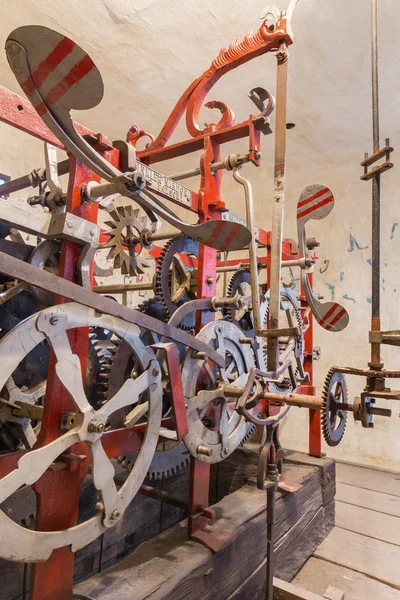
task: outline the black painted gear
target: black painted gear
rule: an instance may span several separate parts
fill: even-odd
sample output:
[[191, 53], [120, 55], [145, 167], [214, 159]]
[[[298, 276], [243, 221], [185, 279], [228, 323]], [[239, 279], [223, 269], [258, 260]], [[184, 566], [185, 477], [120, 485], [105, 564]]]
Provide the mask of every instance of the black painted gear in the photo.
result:
[[[169, 240], [163, 249], [161, 254], [156, 263], [155, 286], [155, 295], [163, 304], [169, 318], [180, 306], [186, 302], [196, 298], [196, 291], [190, 276], [193, 272], [194, 268], [186, 266], [182, 261], [179, 256], [184, 254], [194, 256], [198, 259], [199, 249], [199, 243], [184, 235], [180, 235]], [[182, 321], [178, 327], [189, 330], [194, 328], [195, 322], [195, 313], [189, 313]], [[179, 285], [176, 290], [172, 289], [175, 284]], [[175, 272], [171, 273], [172, 266]]]
[[[237, 309], [233, 307], [229, 307], [224, 310], [224, 314], [227, 319], [242, 329], [247, 337], [254, 337], [255, 333], [251, 308], [247, 306], [242, 309]], [[251, 282], [251, 275], [249, 269], [240, 269], [234, 273], [229, 282], [227, 289], [227, 297], [233, 297], [238, 294], [245, 297], [251, 294], [251, 290], [246, 287], [250, 288]]]
[[348, 396], [347, 385], [345, 377], [342, 373], [336, 371], [331, 368], [327, 375], [323, 386], [322, 397], [321, 424], [323, 433], [326, 443], [330, 446], [337, 446], [343, 438], [347, 419], [347, 412], [339, 408], [342, 403], [348, 403]]

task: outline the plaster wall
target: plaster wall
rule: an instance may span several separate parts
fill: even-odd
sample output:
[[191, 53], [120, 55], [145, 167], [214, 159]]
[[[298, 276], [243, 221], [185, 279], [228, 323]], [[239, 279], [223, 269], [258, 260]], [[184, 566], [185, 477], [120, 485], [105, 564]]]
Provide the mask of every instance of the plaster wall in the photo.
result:
[[[350, 315], [350, 324], [343, 333], [333, 334], [315, 326], [315, 344], [322, 348], [322, 359], [315, 364], [317, 393], [331, 365], [366, 366], [369, 354], [368, 337], [370, 310], [371, 245], [370, 226], [371, 184], [359, 181], [364, 151], [371, 151], [369, 5], [368, 0], [300, 0], [292, 24], [297, 39], [290, 51], [290, 78], [288, 120], [296, 125], [288, 134], [288, 170], [285, 236], [296, 238], [295, 208], [298, 196], [306, 185], [316, 182], [326, 183], [334, 192], [336, 201], [334, 210], [327, 219], [308, 226], [307, 235], [315, 235], [321, 243], [315, 275], [315, 289], [328, 300], [334, 299], [344, 304]], [[26, 24], [42, 24], [68, 34], [89, 52], [102, 73], [105, 84], [105, 95], [101, 104], [93, 110], [74, 114], [75, 119], [113, 139], [123, 138], [132, 122], [156, 135], [183, 91], [206, 68], [222, 47], [259, 25], [257, 16], [264, 4], [254, 0], [233, 1], [189, 0], [122, 0], [42, 1], [39, 5], [31, 0], [2, 1], [0, 35], [3, 43], [11, 29]], [[382, 324], [384, 330], [399, 327], [399, 274], [400, 218], [398, 207], [399, 170], [395, 168], [382, 178]], [[395, 147], [400, 144], [399, 69], [396, 50], [400, 5], [396, 0], [380, 0], [380, 42], [381, 138], [388, 136]], [[400, 456], [398, 405], [392, 402], [393, 419], [375, 418], [376, 428], [368, 431], [349, 421], [344, 441], [337, 449], [325, 448], [328, 454], [342, 459], [397, 470]], [[246, 95], [254, 85], [264, 85], [275, 91], [275, 60], [269, 56], [259, 58], [224, 77], [207, 98], [225, 101], [237, 113], [237, 123], [254, 109]], [[0, 123], [0, 171], [18, 177], [43, 164], [41, 143]], [[247, 165], [242, 171], [253, 181], [256, 206], [256, 223], [270, 230], [272, 184], [273, 136], [263, 139], [263, 163], [259, 170]], [[301, 450], [307, 450], [308, 422], [307, 412], [293, 408], [282, 428], [283, 444]], [[232, 210], [244, 216], [244, 201], [240, 187], [227, 174], [224, 178], [223, 199]], [[0, 56], [0, 84], [21, 93], [4, 56]], [[159, 165], [168, 174], [195, 166], [198, 155]], [[382, 350], [387, 368], [399, 368], [399, 350], [387, 347]], [[364, 383], [361, 379], [349, 378], [349, 397], [360, 394]], [[218, 120], [219, 115], [203, 109], [199, 122]], [[247, 151], [242, 142], [224, 147], [224, 153]], [[183, 122], [171, 141], [186, 136]], [[196, 190], [197, 180], [188, 181]]]

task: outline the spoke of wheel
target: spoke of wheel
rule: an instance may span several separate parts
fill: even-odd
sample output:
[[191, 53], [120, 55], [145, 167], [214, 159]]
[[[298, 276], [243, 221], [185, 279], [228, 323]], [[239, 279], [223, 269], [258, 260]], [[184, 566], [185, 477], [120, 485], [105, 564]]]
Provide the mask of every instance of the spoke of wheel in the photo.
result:
[[225, 377], [230, 381], [234, 381], [232, 380], [236, 379], [235, 374], [234, 376], [233, 371], [236, 366], [235, 361], [232, 359], [229, 365], [225, 370]]
[[117, 495], [117, 489], [114, 480], [115, 470], [110, 460], [107, 456], [101, 442], [100, 438], [93, 443], [89, 445], [92, 458], [92, 477], [95, 488], [101, 492], [102, 499], [104, 506], [106, 516], [109, 518], [116, 505]]
[[50, 337], [50, 341], [58, 362], [55, 367], [57, 375], [72, 399], [81, 411], [90, 408], [84, 389], [80, 361], [77, 355], [72, 353], [67, 333], [65, 330], [57, 330], [56, 335]]
[[135, 404], [139, 401], [140, 394], [142, 394], [150, 385], [150, 374], [148, 368], [136, 379], [130, 379], [126, 380], [118, 392], [105, 404], [104, 404], [100, 410], [101, 413], [105, 413], [108, 417], [116, 411], [127, 406]]
[[213, 386], [214, 388], [216, 385], [216, 380], [213, 372], [208, 362], [209, 361], [205, 361], [203, 367], [208, 375]]
[[192, 399], [190, 399], [187, 410], [188, 413], [191, 413], [197, 410], [204, 410], [209, 405], [211, 401], [215, 399], [215, 395], [210, 393], [207, 389], [199, 392], [197, 396]]
[[1, 479], [2, 483], [0, 490], [0, 503], [4, 502], [10, 495], [23, 485], [31, 485], [37, 481], [44, 473], [56, 458], [72, 445], [80, 441], [80, 437], [76, 431], [71, 430], [59, 438], [48, 444], [40, 448], [31, 451], [22, 456], [18, 463], [18, 467]]
[[148, 401], [143, 403], [136, 406], [125, 418], [124, 423], [125, 427], [133, 427], [148, 411], [149, 405]]

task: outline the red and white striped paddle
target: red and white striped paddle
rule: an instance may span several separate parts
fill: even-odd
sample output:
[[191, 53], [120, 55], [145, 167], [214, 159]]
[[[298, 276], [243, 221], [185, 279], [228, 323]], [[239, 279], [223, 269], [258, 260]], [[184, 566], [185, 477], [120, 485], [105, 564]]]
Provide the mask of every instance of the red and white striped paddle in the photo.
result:
[[[297, 206], [297, 223], [300, 257], [305, 257], [306, 253], [306, 240], [305, 225], [310, 220], [320, 220], [326, 217], [332, 211], [334, 204], [334, 198], [333, 194], [329, 188], [320, 184], [314, 184], [305, 188], [300, 196]], [[345, 308], [336, 302], [320, 302], [313, 294], [306, 271], [302, 269], [301, 277], [304, 291], [312, 312], [316, 320], [324, 329], [335, 332], [342, 331], [347, 325], [349, 321], [349, 316]]]
[[[89, 145], [75, 129], [70, 111], [90, 109], [98, 105], [103, 96], [103, 82], [99, 71], [87, 53], [70, 39], [57, 32], [42, 26], [25, 26], [12, 31], [6, 42], [6, 50], [8, 61], [21, 87], [46, 125], [71, 153], [101, 177], [112, 184], [118, 179], [119, 186], [114, 191], [132, 198], [147, 211], [153, 211], [179, 230], [201, 243], [223, 251], [241, 249], [248, 245], [251, 239], [251, 233], [244, 225], [227, 221], [210, 221], [196, 225], [187, 224], [179, 219], [159, 200], [153, 197], [145, 190], [139, 194], [134, 194], [125, 186], [121, 186], [125, 179], [123, 174], [109, 163]], [[126, 183], [132, 183], [132, 179], [126, 178]]]

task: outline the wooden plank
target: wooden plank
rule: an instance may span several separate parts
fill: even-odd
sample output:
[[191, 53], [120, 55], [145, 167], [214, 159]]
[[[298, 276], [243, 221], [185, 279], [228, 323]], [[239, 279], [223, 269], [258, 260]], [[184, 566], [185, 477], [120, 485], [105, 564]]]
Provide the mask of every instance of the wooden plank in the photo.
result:
[[359, 506], [382, 513], [398, 517], [400, 517], [400, 498], [387, 494], [355, 487], [347, 484], [337, 483], [336, 500], [352, 505]]
[[309, 591], [304, 590], [297, 585], [283, 581], [274, 577], [274, 589], [273, 600], [325, 600], [322, 596]]
[[[188, 540], [185, 521], [143, 544], [119, 563], [77, 586], [76, 592], [94, 597], [98, 600], [145, 600], [211, 600], [227, 598], [259, 567], [266, 555], [266, 492], [247, 485], [226, 497], [214, 506], [217, 517], [214, 526], [235, 535], [234, 542], [215, 555], [199, 544]], [[316, 468], [291, 465], [291, 479], [300, 481], [303, 486], [296, 494], [279, 495], [276, 508], [276, 540], [283, 539], [277, 554], [276, 571], [278, 575], [290, 565], [292, 576], [310, 556], [325, 533], [325, 513], [329, 507], [323, 507], [319, 472]], [[252, 581], [244, 593], [236, 596], [237, 600], [254, 600], [253, 588], [261, 589], [265, 583], [265, 572], [261, 570], [257, 581]], [[326, 516], [326, 522], [333, 523], [333, 501], [330, 506], [330, 516]], [[291, 549], [297, 550], [292, 557]]]
[[400, 473], [388, 472], [377, 470], [371, 468], [347, 464], [341, 463], [336, 463], [336, 481], [357, 487], [388, 494], [400, 497]]
[[336, 464], [334, 460], [330, 458], [317, 458], [304, 453], [291, 450], [287, 450], [285, 457], [285, 465], [290, 464], [290, 463], [308, 465], [317, 467], [320, 471], [323, 500], [323, 504], [326, 505], [335, 497], [336, 489], [335, 485], [336, 481], [336, 476], [335, 472], [336, 468]]
[[323, 594], [325, 589], [330, 585], [343, 589], [345, 592], [345, 600], [400, 600], [400, 591], [394, 589], [370, 578], [365, 575], [341, 566], [313, 557], [305, 565], [292, 582], [317, 594]]
[[345, 600], [345, 595], [343, 591], [338, 589], [331, 586], [329, 586], [324, 595], [324, 598], [328, 600]]
[[400, 556], [400, 547], [377, 540], [352, 532], [338, 528], [334, 528], [328, 536], [317, 549], [314, 554], [317, 558], [321, 558], [330, 562], [336, 564], [355, 570], [398, 589], [400, 589], [400, 572], [399, 568]]
[[335, 522], [338, 527], [358, 533], [386, 542], [400, 546], [400, 518], [370, 510], [362, 507], [347, 504], [337, 501], [336, 504], [336, 518]]

